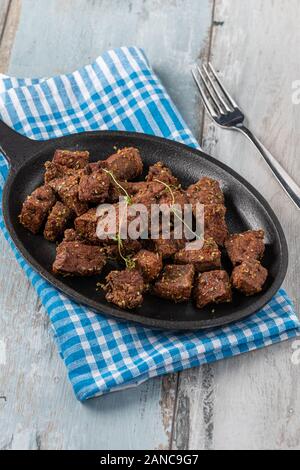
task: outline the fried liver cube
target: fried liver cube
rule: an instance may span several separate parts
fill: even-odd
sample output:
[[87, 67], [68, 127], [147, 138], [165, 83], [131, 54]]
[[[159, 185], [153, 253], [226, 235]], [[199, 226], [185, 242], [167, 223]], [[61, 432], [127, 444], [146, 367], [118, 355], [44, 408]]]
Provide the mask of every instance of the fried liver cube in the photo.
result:
[[136, 254], [141, 250], [142, 246], [139, 240], [133, 240], [127, 239], [129, 240], [122, 240], [122, 244], [121, 248], [116, 241], [110, 241], [99, 244], [102, 250], [109, 258], [114, 259], [124, 264], [124, 259], [120, 256], [126, 257], [129, 259], [133, 259]]
[[114, 154], [107, 158], [106, 162], [106, 166], [110, 172], [112, 172], [115, 178], [122, 180], [131, 180], [136, 178], [142, 174], [143, 169], [143, 165], [141, 157], [138, 149], [132, 147], [120, 149]]
[[175, 205], [180, 207], [183, 211], [184, 210], [184, 206], [189, 203], [189, 202], [184, 192], [179, 189], [172, 189], [172, 193], [167, 189], [165, 189], [161, 195], [159, 202], [160, 205], [165, 204], [169, 206]]
[[140, 240], [136, 240], [128, 238], [129, 239], [123, 239], [122, 241], [122, 245], [121, 250], [122, 248], [122, 254], [126, 256], [132, 256], [139, 252], [141, 250], [142, 246]]
[[158, 239], [154, 239], [153, 242], [154, 250], [161, 255], [163, 259], [167, 259], [172, 257], [179, 250], [183, 248], [185, 244], [185, 240], [183, 239], [176, 239], [173, 232], [171, 232], [170, 237], [165, 239], [161, 235]]
[[46, 163], [45, 161], [45, 166], [46, 172], [45, 170], [44, 180], [47, 185], [50, 181], [57, 179], [59, 179], [70, 176], [75, 176], [80, 177], [84, 174], [84, 170], [82, 169], [77, 170], [63, 166], [57, 163], [51, 162], [53, 161], [47, 161]]
[[157, 199], [165, 188], [164, 186], [158, 183], [141, 181], [135, 182], [120, 181], [119, 184], [121, 186], [116, 185], [112, 180], [109, 193], [109, 201], [114, 202], [118, 202], [121, 196], [122, 198], [126, 195], [125, 190], [129, 196], [132, 196], [134, 203], [142, 203], [146, 200], [152, 199], [157, 197]]
[[190, 202], [194, 207], [197, 203], [206, 205], [211, 204], [224, 204], [224, 196], [219, 184], [219, 182], [211, 178], [207, 177], [203, 177], [196, 183], [192, 185], [187, 189], [186, 194]]
[[[113, 244], [117, 242], [118, 228], [118, 213], [116, 210], [115, 214], [117, 218], [116, 224], [111, 227], [106, 222], [107, 212], [106, 208], [101, 215], [98, 208], [91, 208], [85, 213], [75, 219], [74, 224], [77, 236], [89, 243], [98, 245]], [[141, 247], [139, 240], [129, 239], [122, 239], [122, 243], [125, 255], [126, 254], [136, 253]], [[100, 225], [103, 216], [103, 226]]]
[[187, 243], [185, 247], [181, 250], [176, 253], [174, 257], [174, 262], [177, 264], [193, 264], [197, 272], [203, 272], [211, 270], [215, 270], [221, 267], [221, 253], [215, 241], [211, 238], [208, 238], [203, 241], [203, 246], [198, 249], [200, 241], [196, 240], [195, 242]]
[[234, 268], [231, 278], [233, 287], [235, 288], [247, 296], [254, 295], [262, 291], [262, 289], [266, 281], [268, 274], [267, 269], [263, 267], [259, 261], [255, 260], [248, 260], [243, 262]]
[[98, 221], [97, 210], [96, 208], [92, 208], [75, 219], [74, 223], [75, 229], [78, 235], [83, 238], [91, 242], [95, 242], [99, 241], [99, 240], [96, 234], [97, 224]]
[[101, 169], [87, 174], [83, 175], [80, 179], [78, 191], [78, 196], [80, 201], [90, 203], [103, 203], [108, 197], [110, 185], [110, 176]]
[[109, 202], [114, 203], [118, 202], [120, 198], [124, 198], [126, 196], [126, 192], [129, 196], [132, 196], [138, 192], [141, 188], [147, 184], [144, 182], [136, 182], [118, 181], [118, 185], [111, 179], [108, 197]]
[[19, 216], [21, 224], [30, 231], [35, 234], [39, 232], [48, 215], [56, 200], [55, 195], [51, 187], [47, 185], [43, 185], [35, 190], [31, 195], [27, 197], [27, 198], [23, 204], [20, 216]]
[[79, 190], [79, 178], [76, 174], [62, 178], [58, 178], [50, 181], [49, 184], [52, 188], [58, 195], [65, 205], [69, 207], [78, 216], [84, 214], [88, 209], [87, 203], [79, 200], [78, 192]]
[[172, 173], [170, 169], [161, 162], [158, 162], [153, 165], [149, 167], [149, 170], [145, 180], [149, 182], [158, 180], [170, 186], [175, 186], [175, 187], [179, 186], [179, 181]]
[[64, 230], [64, 234], [63, 241], [82, 241], [82, 237], [77, 233], [75, 229], [71, 228]]
[[185, 229], [183, 222], [187, 214], [186, 209], [188, 209], [188, 201], [186, 196], [184, 192], [179, 189], [172, 189], [172, 193], [166, 188], [161, 195], [158, 201], [163, 218], [167, 217], [170, 221], [178, 230], [181, 225], [181, 230], [184, 231]]
[[[122, 239], [121, 233], [121, 227], [119, 226], [120, 220], [123, 228], [126, 221], [126, 214], [127, 216], [127, 223], [129, 218], [126, 212], [127, 208], [125, 204], [119, 206], [119, 204], [116, 204], [108, 206], [104, 205], [98, 207], [97, 212], [94, 214], [91, 210], [87, 213], [91, 215], [90, 219], [91, 225], [91, 229], [96, 233], [96, 237], [104, 243], [108, 243], [113, 241], [117, 241], [119, 238]], [[92, 242], [92, 238], [89, 234], [89, 238]]]
[[53, 271], [55, 274], [59, 274], [67, 276], [90, 276], [100, 274], [106, 263], [106, 258], [103, 254], [100, 247], [88, 245], [78, 241], [72, 241], [68, 242], [64, 241], [57, 247], [56, 258], [53, 264]]
[[97, 211], [97, 237], [104, 242], [108, 242], [113, 240], [116, 241], [120, 239], [125, 243], [126, 242], [135, 241], [142, 236], [147, 236], [148, 232], [150, 212], [148, 211], [146, 207], [138, 208], [134, 205], [128, 205], [123, 200], [111, 206], [106, 204], [98, 206]]
[[225, 218], [226, 213], [226, 209], [224, 205], [220, 204], [211, 204], [204, 206], [204, 227], [205, 237], [209, 237], [213, 238], [218, 245], [223, 246], [225, 241], [228, 236], [228, 230]]
[[104, 288], [106, 295], [106, 300], [114, 304], [123, 309], [134, 309], [142, 305], [143, 301], [144, 282], [141, 274], [136, 270], [125, 269], [121, 271], [111, 271], [106, 278], [106, 284]]
[[132, 203], [135, 204], [142, 204], [148, 208], [149, 209], [151, 209], [151, 205], [154, 204], [158, 204], [162, 193], [165, 189], [161, 184], [153, 182], [149, 182], [151, 183], [146, 183], [145, 185], [140, 187], [138, 191], [133, 194], [132, 199]]
[[231, 261], [234, 266], [248, 260], [254, 259], [255, 260], [260, 260], [263, 256], [265, 250], [264, 237], [264, 230], [251, 230], [241, 233], [237, 234], [233, 234], [229, 236], [225, 243], [225, 247], [227, 251], [229, 257]]
[[112, 259], [114, 259], [121, 263], [124, 263], [122, 256], [133, 260], [135, 255], [143, 248], [139, 240], [123, 239], [121, 246], [115, 241], [110, 240], [103, 242], [99, 241], [97, 245], [101, 246], [103, 252]]
[[59, 149], [55, 151], [53, 159], [53, 163], [55, 163], [65, 167], [77, 170], [85, 168], [89, 161], [89, 151], [81, 151], [59, 150]]
[[44, 230], [44, 238], [50, 241], [54, 241], [58, 239], [63, 233], [73, 213], [71, 209], [70, 209], [60, 201], [57, 201], [53, 207], [48, 217]]
[[91, 162], [87, 164], [84, 170], [86, 174], [89, 174], [95, 171], [97, 171], [101, 169], [107, 169], [107, 165], [106, 160], [99, 160], [95, 162]]
[[146, 282], [151, 282], [155, 280], [159, 275], [163, 267], [162, 257], [159, 253], [155, 253], [148, 250], [142, 249], [137, 254], [134, 259], [136, 267], [141, 273], [143, 277]]
[[232, 298], [232, 294], [230, 282], [229, 277], [226, 271], [220, 270], [215, 270], [199, 274], [195, 284], [194, 295], [197, 308], [203, 308], [208, 305], [212, 303], [224, 303], [231, 302]]
[[177, 303], [187, 301], [189, 300], [191, 295], [195, 270], [193, 265], [167, 265], [164, 269], [162, 275], [159, 279], [154, 285], [153, 289], [153, 293], [160, 297], [166, 299], [171, 300]]
[[57, 178], [61, 178], [65, 176], [65, 169], [61, 165], [53, 163], [52, 161], [46, 161], [45, 164], [45, 171], [44, 180], [46, 184], [53, 180]]

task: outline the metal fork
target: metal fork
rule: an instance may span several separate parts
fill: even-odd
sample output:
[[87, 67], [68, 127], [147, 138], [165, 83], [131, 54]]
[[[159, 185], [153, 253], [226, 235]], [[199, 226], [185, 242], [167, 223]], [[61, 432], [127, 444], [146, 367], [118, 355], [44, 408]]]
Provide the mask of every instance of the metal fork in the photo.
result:
[[245, 135], [255, 146], [271, 169], [273, 173], [285, 191], [300, 210], [300, 188], [273, 156], [255, 136], [244, 124], [245, 116], [235, 101], [228, 92], [220, 80], [213, 66], [209, 63], [207, 68], [204, 64], [202, 70], [197, 65], [192, 71], [193, 76], [201, 95], [203, 102], [208, 113], [214, 122], [219, 126], [223, 128], [238, 131]]

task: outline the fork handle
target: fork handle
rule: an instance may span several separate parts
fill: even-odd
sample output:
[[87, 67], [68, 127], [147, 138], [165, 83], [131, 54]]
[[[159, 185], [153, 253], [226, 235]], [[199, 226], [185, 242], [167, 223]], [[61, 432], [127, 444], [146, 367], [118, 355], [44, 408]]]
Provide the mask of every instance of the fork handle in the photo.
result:
[[273, 156], [255, 136], [247, 127], [243, 126], [236, 126], [235, 128], [242, 133], [253, 143], [260, 153], [273, 172], [278, 181], [291, 199], [297, 207], [300, 210], [300, 188], [297, 184], [286, 171]]

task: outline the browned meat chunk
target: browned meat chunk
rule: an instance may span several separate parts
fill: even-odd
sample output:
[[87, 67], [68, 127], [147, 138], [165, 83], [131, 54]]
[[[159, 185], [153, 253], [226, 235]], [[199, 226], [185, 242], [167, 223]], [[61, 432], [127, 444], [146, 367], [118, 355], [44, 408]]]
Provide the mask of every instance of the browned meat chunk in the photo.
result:
[[84, 168], [88, 164], [89, 158], [89, 151], [80, 151], [60, 150], [56, 150], [53, 158], [53, 162], [66, 167], [69, 168], [78, 170]]
[[142, 250], [142, 244], [140, 240], [123, 239], [120, 246], [116, 241], [110, 241], [102, 243], [103, 251], [111, 258], [116, 259], [122, 263], [124, 263], [122, 256], [127, 258], [129, 261], [131, 258], [132, 262], [135, 258], [135, 255]]
[[88, 163], [84, 170], [86, 174], [89, 174], [95, 171], [99, 171], [101, 169], [106, 169], [107, 167], [106, 160], [99, 160], [99, 161]]
[[153, 290], [154, 294], [160, 297], [177, 302], [181, 302], [188, 301], [191, 295], [192, 289], [195, 270], [193, 265], [167, 265], [164, 269], [161, 277], [155, 284]]
[[162, 258], [160, 254], [156, 253], [143, 249], [138, 252], [135, 258], [136, 268], [140, 271], [144, 278], [146, 282], [150, 282], [158, 277], [163, 267]]
[[111, 178], [111, 182], [109, 190], [108, 200], [113, 203], [119, 202], [119, 198], [123, 198], [126, 196], [126, 192], [129, 196], [132, 196], [138, 192], [146, 183], [142, 182], [136, 182], [118, 181], [119, 185], [117, 185]]
[[225, 219], [226, 209], [224, 205], [218, 204], [211, 204], [204, 207], [204, 229], [206, 237], [210, 237], [214, 239], [218, 245], [223, 246], [225, 241], [228, 236], [228, 230], [227, 225]]
[[63, 241], [82, 241], [82, 237], [80, 237], [80, 236], [74, 229], [70, 228], [71, 229], [66, 229], [64, 232], [64, 236]]
[[73, 241], [68, 242], [64, 241], [57, 247], [56, 258], [53, 265], [53, 272], [57, 274], [79, 276], [90, 276], [98, 274], [101, 272], [106, 263], [106, 259], [99, 247], [84, 244], [83, 242]]
[[107, 257], [108, 258], [116, 260], [118, 257], [118, 248], [117, 244], [106, 244], [98, 242], [91, 242], [88, 240], [84, 239], [73, 229], [69, 229], [65, 230], [64, 235], [63, 242], [75, 241], [80, 242], [86, 245], [96, 246], [100, 249], [101, 253]]
[[122, 254], [124, 254], [126, 256], [134, 255], [140, 251], [142, 247], [141, 242], [138, 240], [134, 240], [127, 238], [129, 239], [126, 239], [122, 240]]
[[150, 166], [148, 173], [145, 180], [149, 182], [158, 180], [170, 186], [175, 186], [175, 187], [179, 186], [179, 180], [172, 174], [171, 170], [167, 167], [161, 162], [157, 162], [152, 166]]
[[256, 260], [260, 260], [264, 253], [265, 248], [264, 241], [264, 231], [260, 230], [254, 231], [254, 230], [238, 234], [234, 234], [229, 236], [225, 243], [226, 250], [231, 261], [234, 266], [243, 262], [244, 261], [253, 259]]
[[179, 250], [185, 247], [185, 241], [182, 239], [178, 239], [174, 238], [174, 234], [172, 231], [169, 239], [165, 239], [161, 237], [157, 239], [153, 240], [153, 244], [155, 251], [161, 255], [163, 259], [166, 259], [172, 257]]
[[250, 260], [248, 261], [243, 261], [240, 265], [235, 267], [232, 273], [232, 284], [237, 290], [241, 291], [244, 295], [250, 296], [258, 293], [262, 291], [263, 286], [265, 283], [268, 275], [268, 271], [261, 265], [259, 261], [255, 260]]
[[107, 244], [105, 244], [101, 246], [101, 250], [105, 255], [108, 259], [117, 260], [119, 255], [118, 250], [118, 246], [115, 244], [111, 245]]
[[196, 271], [203, 272], [217, 269], [221, 267], [221, 253], [215, 241], [211, 237], [204, 240], [202, 248], [197, 248], [200, 242], [198, 241], [192, 242], [187, 244], [184, 249], [181, 250], [175, 254], [174, 258], [175, 264], [193, 264]]
[[[103, 212], [101, 212], [101, 207], [100, 205], [97, 216], [96, 208], [91, 209], [81, 216], [75, 219], [75, 226], [76, 230], [81, 236], [90, 241], [93, 242], [101, 240], [105, 242], [116, 238], [120, 232], [119, 222], [121, 221], [125, 231], [126, 224], [125, 224], [127, 216], [127, 228], [130, 229], [132, 221], [137, 232], [139, 229], [141, 234], [144, 230], [146, 232], [149, 225], [150, 212], [141, 213], [140, 211], [136, 212], [135, 211], [136, 206], [132, 205], [127, 206], [123, 203], [121, 204], [116, 204], [111, 207], [111, 212], [105, 204], [103, 207]], [[133, 244], [125, 238], [123, 242], [125, 246], [137, 246], [136, 241], [132, 239]], [[110, 227], [107, 223], [109, 213], [112, 214], [113, 220], [117, 222]], [[149, 205], [151, 202], [144, 200], [145, 205]], [[98, 222], [98, 238], [96, 235], [96, 231]], [[139, 216], [140, 223], [136, 222]], [[122, 238], [124, 237], [122, 229]], [[103, 221], [101, 226], [101, 220]]]
[[149, 214], [146, 208], [143, 207], [143, 211], [136, 211], [137, 207], [133, 205], [128, 205], [124, 201], [113, 205], [104, 205], [98, 207], [97, 226], [97, 235], [99, 239], [105, 242], [112, 240], [120, 239], [124, 241], [128, 239], [135, 240], [141, 237], [142, 234], [148, 232], [148, 222]]
[[219, 184], [219, 182], [213, 179], [207, 177], [203, 177], [196, 183], [192, 185], [187, 189], [186, 193], [190, 203], [194, 206], [198, 203], [206, 205], [211, 204], [224, 204], [224, 196]]
[[139, 240], [123, 239], [120, 246], [116, 241], [110, 241], [102, 243], [103, 252], [107, 254], [111, 258], [117, 259], [119, 262], [124, 263], [125, 260], [123, 258], [127, 257], [127, 260], [133, 259], [135, 254], [141, 250], [142, 246]]
[[72, 215], [72, 211], [69, 208], [59, 201], [58, 200], [53, 207], [49, 215], [45, 226], [44, 233], [45, 238], [50, 241], [54, 241], [58, 239], [63, 233], [66, 227], [68, 222]]
[[44, 177], [45, 183], [48, 183], [52, 180], [57, 178], [61, 178], [65, 176], [65, 168], [58, 164], [56, 164], [51, 161], [46, 161], [45, 166], [45, 173]]
[[[160, 209], [163, 218], [165, 217], [175, 226], [177, 231], [181, 226], [182, 233], [184, 233], [184, 230], [187, 230], [182, 222], [185, 218], [186, 214], [185, 210], [188, 208], [188, 201], [184, 192], [179, 189], [172, 189], [171, 192], [166, 188], [161, 195], [159, 201]], [[185, 234], [189, 237], [190, 232]]]
[[55, 179], [60, 179], [69, 176], [75, 176], [79, 177], [83, 175], [85, 171], [81, 169], [77, 170], [63, 166], [57, 163], [53, 163], [52, 161], [46, 161], [45, 166], [46, 171], [44, 177], [45, 183], [49, 183], [51, 181]]
[[110, 176], [101, 169], [93, 172], [91, 174], [87, 174], [82, 176], [79, 183], [79, 200], [84, 202], [95, 203], [99, 204], [104, 202], [108, 197], [109, 190], [110, 184]]
[[108, 170], [112, 172], [115, 178], [122, 180], [130, 180], [134, 179], [142, 174], [143, 169], [143, 165], [141, 157], [138, 149], [132, 148], [125, 148], [118, 150], [118, 152], [110, 156], [106, 161], [106, 165]]
[[214, 270], [216, 271], [211, 271], [200, 274], [199, 275], [196, 281], [194, 292], [196, 304], [197, 308], [202, 308], [211, 303], [224, 303], [231, 302], [232, 298], [232, 294], [230, 282], [228, 275], [225, 271], [219, 270]]
[[169, 206], [174, 205], [180, 206], [181, 209], [184, 210], [184, 206], [189, 203], [189, 202], [184, 192], [179, 189], [172, 189], [172, 193], [167, 189], [165, 189], [161, 196], [159, 200], [159, 204], [165, 204]]
[[82, 215], [88, 210], [88, 206], [86, 202], [80, 201], [78, 196], [79, 186], [79, 177], [75, 175], [56, 179], [50, 181], [49, 184], [52, 188], [58, 195], [65, 205], [69, 207], [78, 216]]
[[23, 204], [21, 213], [19, 217], [22, 225], [35, 234], [39, 232], [51, 209], [55, 203], [56, 199], [53, 191], [49, 185], [45, 185], [38, 188], [29, 196], [27, 198]]
[[135, 204], [141, 204], [147, 207], [150, 213], [151, 209], [151, 205], [154, 204], [158, 204], [158, 201], [161, 194], [164, 188], [160, 184], [154, 183], [148, 183], [147, 186], [146, 186], [142, 188], [132, 196], [132, 203]]
[[129, 270], [128, 269], [121, 271], [111, 271], [106, 278], [106, 284], [104, 289], [106, 292], [106, 301], [113, 303], [119, 307], [125, 309], [133, 309], [141, 306], [143, 299], [144, 284], [142, 276], [137, 270]]
[[87, 240], [91, 242], [95, 242], [99, 241], [99, 240], [96, 234], [97, 224], [98, 219], [97, 212], [97, 208], [92, 208], [86, 212], [82, 215], [76, 218], [74, 222], [75, 228], [78, 235]]
[[153, 182], [148, 183], [143, 181], [141, 182], [131, 182], [121, 181], [119, 182], [120, 186], [116, 185], [112, 180], [109, 193], [109, 201], [114, 202], [118, 202], [120, 197], [126, 196], [125, 190], [128, 194], [128, 195], [133, 197], [133, 202], [138, 203], [142, 203], [146, 200], [153, 199], [153, 197], [159, 197], [160, 193], [165, 189], [163, 185]]

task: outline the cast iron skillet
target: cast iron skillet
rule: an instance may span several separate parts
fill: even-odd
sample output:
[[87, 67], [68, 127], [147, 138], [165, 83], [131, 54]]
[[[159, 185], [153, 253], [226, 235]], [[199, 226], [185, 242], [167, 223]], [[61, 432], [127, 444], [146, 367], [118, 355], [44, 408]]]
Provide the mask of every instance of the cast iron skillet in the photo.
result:
[[[6, 226], [16, 246], [24, 257], [43, 277], [69, 297], [98, 311], [123, 320], [134, 321], [146, 326], [161, 329], [184, 330], [194, 330], [215, 327], [242, 319], [262, 308], [280, 288], [286, 274], [288, 262], [288, 250], [284, 234], [279, 222], [271, 208], [263, 198], [250, 184], [228, 167], [202, 152], [172, 141], [143, 134], [109, 131], [87, 132], [42, 142], [34, 141], [22, 136], [0, 121], [0, 146], [10, 164], [10, 173], [4, 189], [3, 202], [3, 210]], [[102, 292], [96, 291], [96, 282], [102, 280], [105, 273], [100, 278], [69, 278], [55, 277], [50, 270], [55, 256], [55, 244], [47, 242], [42, 236], [33, 235], [23, 228], [17, 220], [25, 197], [43, 182], [44, 166], [45, 161], [51, 159], [56, 148], [74, 149], [88, 149], [91, 155], [91, 161], [105, 158], [114, 152], [113, 146], [121, 147], [130, 146], [137, 147], [140, 151], [146, 168], [159, 160], [167, 164], [186, 187], [204, 175], [212, 177], [220, 181], [225, 194], [228, 211], [227, 219], [230, 232], [237, 232], [253, 228], [264, 228], [266, 235], [266, 252], [263, 262], [269, 271], [268, 281], [263, 291], [254, 297], [245, 297], [235, 292], [233, 303], [220, 305], [199, 310], [194, 307], [192, 303], [177, 304], [147, 295], [142, 307], [136, 311], [128, 312], [107, 303]], [[225, 256], [224, 261], [225, 267], [230, 269], [230, 265]]]

